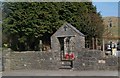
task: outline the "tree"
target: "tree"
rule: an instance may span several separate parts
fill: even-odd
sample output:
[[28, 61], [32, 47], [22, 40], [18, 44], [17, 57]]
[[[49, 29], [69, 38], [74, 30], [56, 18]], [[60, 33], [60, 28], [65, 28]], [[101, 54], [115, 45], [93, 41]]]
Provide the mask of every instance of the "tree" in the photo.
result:
[[[90, 41], [91, 38], [94, 37], [100, 37], [102, 33], [100, 30], [100, 29], [102, 30], [102, 21], [100, 14], [96, 12], [96, 8], [93, 6], [91, 2], [69, 2], [56, 2], [58, 3], [50, 2], [33, 2], [29, 3], [23, 2], [20, 2], [16, 3], [3, 3], [3, 12], [4, 16], [3, 21], [3, 34], [4, 32], [7, 36], [9, 40], [10, 46], [13, 50], [38, 50], [39, 48], [38, 44], [40, 39], [44, 42], [50, 43], [50, 36], [65, 22], [71, 23], [74, 26], [84, 34], [88, 36], [87, 37], [86, 39]], [[97, 20], [94, 20], [95, 19]]]

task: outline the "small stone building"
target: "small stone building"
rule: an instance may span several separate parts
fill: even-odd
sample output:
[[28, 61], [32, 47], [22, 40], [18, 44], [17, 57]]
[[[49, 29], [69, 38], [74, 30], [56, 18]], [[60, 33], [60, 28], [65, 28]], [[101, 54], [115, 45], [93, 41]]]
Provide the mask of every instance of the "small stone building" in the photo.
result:
[[64, 23], [51, 37], [51, 46], [52, 52], [60, 52], [61, 58], [63, 58], [64, 57], [66, 53], [74, 53], [75, 57], [77, 57], [78, 53], [79, 52], [83, 49], [81, 48], [85, 48], [85, 35], [83, 34], [73, 26], [72, 25], [68, 23]]

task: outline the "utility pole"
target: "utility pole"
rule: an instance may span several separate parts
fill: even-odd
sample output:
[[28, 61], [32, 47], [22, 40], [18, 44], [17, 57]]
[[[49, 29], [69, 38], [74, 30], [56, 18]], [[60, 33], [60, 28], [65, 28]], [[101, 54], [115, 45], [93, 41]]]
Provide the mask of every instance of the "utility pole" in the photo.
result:
[[103, 53], [105, 49], [104, 42], [104, 37], [103, 39]]

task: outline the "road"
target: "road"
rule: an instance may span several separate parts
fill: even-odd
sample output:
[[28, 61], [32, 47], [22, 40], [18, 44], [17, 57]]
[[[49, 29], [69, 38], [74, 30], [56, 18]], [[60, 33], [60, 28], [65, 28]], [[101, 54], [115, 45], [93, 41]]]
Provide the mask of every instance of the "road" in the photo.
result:
[[52, 71], [48, 70], [50, 71], [46, 70], [28, 70], [30, 71], [26, 70], [28, 71], [24, 70], [17, 70], [15, 71], [6, 71], [1, 74], [4, 76], [118, 76], [118, 71], [79, 71], [65, 70], [58, 70], [60, 71], [54, 70], [50, 70]]
[[116, 55], [119, 57], [120, 57], [120, 51], [117, 51]]

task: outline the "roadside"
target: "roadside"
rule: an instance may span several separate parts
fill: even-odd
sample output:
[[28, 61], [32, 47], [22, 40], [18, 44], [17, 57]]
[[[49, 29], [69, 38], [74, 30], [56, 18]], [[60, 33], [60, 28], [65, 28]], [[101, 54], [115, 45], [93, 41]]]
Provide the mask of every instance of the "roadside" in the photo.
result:
[[14, 71], [6, 71], [2, 72], [2, 76], [118, 76], [118, 71], [79, 71], [65, 70], [58, 70], [60, 71], [54, 70], [16, 70]]

